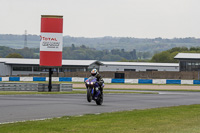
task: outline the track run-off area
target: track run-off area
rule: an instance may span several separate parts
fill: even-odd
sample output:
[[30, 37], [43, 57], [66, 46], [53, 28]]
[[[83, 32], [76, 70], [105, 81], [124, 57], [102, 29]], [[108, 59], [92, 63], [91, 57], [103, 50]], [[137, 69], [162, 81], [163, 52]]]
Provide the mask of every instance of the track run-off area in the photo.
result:
[[[21, 121], [34, 120], [44, 119], [57, 117], [68, 116], [80, 115], [91, 114], [96, 114], [108, 112], [122, 111], [126, 110], [143, 109], [163, 107], [176, 106], [183, 105], [200, 104], [200, 92], [180, 91], [155, 91], [159, 94], [133, 94], [135, 93], [117, 94], [114, 93], [110, 94], [104, 94], [104, 102], [102, 106], [97, 106], [95, 102], [88, 103], [86, 98], [86, 94], [43, 94], [21, 95], [0, 95], [0, 122], [1, 124], [5, 123]], [[154, 89], [156, 88], [152, 86], [163, 87], [169, 88], [167, 90], [174, 88], [175, 90], [179, 90], [176, 88], [179, 87], [188, 88], [184, 90], [189, 90], [190, 88], [194, 89], [200, 88], [199, 86], [191, 86], [161, 85], [133, 85], [142, 88], [142, 86], [149, 86], [149, 88], [153, 87]], [[75, 87], [79, 87], [83, 84], [75, 84]], [[116, 89], [119, 88], [124, 85], [117, 85]], [[127, 85], [131, 88], [133, 86]], [[108, 85], [105, 86], [109, 88]]]
[[[106, 84], [105, 87], [107, 89], [111, 89], [115, 88], [122, 89], [140, 89], [145, 90], [143, 89], [148, 90], [200, 90], [200, 86], [198, 85], [165, 85], [167, 84], [163, 85], [150, 85], [146, 84], [148, 85], [140, 84], [141, 85], [135, 84], [127, 84], [129, 85], [125, 84]], [[85, 85], [83, 84], [73, 84], [73, 87], [76, 88], [85, 88]]]

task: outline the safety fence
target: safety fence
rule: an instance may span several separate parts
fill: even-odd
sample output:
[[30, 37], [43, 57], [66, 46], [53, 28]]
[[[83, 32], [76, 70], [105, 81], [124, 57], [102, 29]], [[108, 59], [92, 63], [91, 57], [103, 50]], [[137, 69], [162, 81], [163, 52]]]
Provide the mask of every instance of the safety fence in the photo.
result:
[[[118, 79], [104, 78], [104, 82], [107, 83], [125, 83], [142, 84], [200, 84], [200, 80], [190, 80], [168, 79]], [[0, 81], [47, 81], [50, 79], [47, 77], [0, 77]], [[52, 81], [65, 82], [83, 82], [88, 78], [74, 77], [52, 77]]]
[[38, 91], [38, 84], [36, 83], [13, 83], [5, 82], [1, 82], [0, 85], [0, 91]]
[[[48, 84], [40, 83], [16, 83], [10, 82], [12, 83], [8, 82], [1, 82], [0, 85], [0, 91], [32, 91], [43, 92], [47, 92], [49, 91], [48, 86]], [[52, 84], [52, 88], [51, 91], [53, 92], [57, 92], [72, 91], [73, 87], [73, 85], [71, 84], [67, 84], [61, 83], [63, 84]]]

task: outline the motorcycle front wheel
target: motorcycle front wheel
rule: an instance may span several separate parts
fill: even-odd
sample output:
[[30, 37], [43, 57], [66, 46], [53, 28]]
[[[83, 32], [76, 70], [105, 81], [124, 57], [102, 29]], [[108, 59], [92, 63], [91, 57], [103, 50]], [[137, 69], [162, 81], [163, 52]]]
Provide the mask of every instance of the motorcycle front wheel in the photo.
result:
[[92, 97], [90, 89], [87, 89], [87, 101], [90, 102], [92, 101]]

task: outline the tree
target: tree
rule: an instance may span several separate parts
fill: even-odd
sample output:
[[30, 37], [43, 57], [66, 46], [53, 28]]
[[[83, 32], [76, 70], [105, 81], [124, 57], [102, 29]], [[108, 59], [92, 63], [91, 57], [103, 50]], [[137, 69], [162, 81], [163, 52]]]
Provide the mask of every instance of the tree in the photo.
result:
[[72, 50], [75, 50], [76, 49], [74, 44], [72, 44]]
[[23, 58], [23, 56], [18, 53], [11, 53], [7, 55], [6, 58]]
[[188, 48], [186, 47], [175, 47], [173, 48], [169, 50], [167, 50], [171, 53], [175, 52], [179, 52], [188, 51]]
[[152, 62], [156, 62], [165, 63], [169, 63], [170, 59], [170, 53], [167, 51], [163, 51], [163, 52], [156, 54], [152, 57]]
[[130, 53], [133, 60], [137, 59], [136, 50], [134, 48]]
[[151, 53], [149, 52], [143, 52], [143, 58], [146, 59], [151, 58]]
[[88, 48], [84, 45], [81, 45], [80, 48], [84, 49]]
[[200, 47], [192, 47], [191, 46], [190, 51], [200, 51]]
[[142, 55], [143, 53], [142, 52], [138, 52], [137, 55], [138, 59], [142, 59]]

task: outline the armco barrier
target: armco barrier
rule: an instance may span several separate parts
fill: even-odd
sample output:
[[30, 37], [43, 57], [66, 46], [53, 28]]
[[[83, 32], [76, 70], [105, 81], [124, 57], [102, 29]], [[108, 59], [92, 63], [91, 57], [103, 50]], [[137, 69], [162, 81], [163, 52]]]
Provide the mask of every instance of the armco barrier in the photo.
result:
[[181, 84], [181, 80], [171, 80], [167, 79], [166, 82], [166, 84]]
[[[48, 92], [49, 88], [48, 90], [48, 84], [39, 83], [38, 86], [38, 92]], [[51, 91], [54, 92], [59, 92], [60, 90], [60, 84], [52, 84], [52, 88]]]
[[[56, 81], [59, 82], [59, 77], [52, 77], [52, 81]], [[46, 77], [46, 81], [49, 81], [49, 77]]]
[[111, 83], [112, 81], [112, 80], [108, 78], [104, 78], [103, 81], [104, 79], [104, 83]]
[[13, 83], [3, 82], [1, 83], [0, 84], [0, 91], [38, 91], [38, 84], [36, 83]]
[[[72, 84], [52, 84], [52, 88], [51, 91], [54, 92], [59, 92], [70, 91], [74, 90], [71, 88], [73, 88]], [[49, 88], [48, 90], [48, 84], [39, 83], [38, 86], [38, 92], [48, 92]]]
[[112, 79], [112, 81], [110, 82], [115, 83], [125, 83], [125, 80], [123, 79]]
[[181, 84], [193, 84], [193, 80], [181, 80]]
[[46, 77], [33, 77], [33, 81], [46, 81]]
[[138, 79], [125, 79], [125, 83], [133, 83], [138, 84]]
[[9, 77], [9, 81], [20, 81], [20, 77]]
[[74, 77], [72, 77], [72, 82], [84, 82], [84, 78]]
[[20, 77], [20, 81], [33, 81], [33, 77]]
[[[104, 82], [107, 83], [127, 83], [144, 84], [200, 84], [200, 80], [182, 80], [176, 79], [178, 80], [172, 79], [118, 79], [104, 78]], [[0, 77], [0, 81], [47, 81], [50, 79], [47, 77]], [[83, 82], [89, 78], [73, 77], [52, 77], [52, 81], [67, 82]]]
[[200, 80], [193, 80], [193, 84], [200, 84]]
[[[48, 84], [36, 83], [15, 83], [5, 82], [1, 82], [0, 85], [0, 91], [31, 91], [46, 92], [48, 91]], [[67, 91], [72, 91], [73, 86], [71, 85], [73, 84], [52, 84], [52, 90], [50, 91], [54, 92]]]
[[72, 78], [70, 77], [61, 77], [60, 76], [59, 81], [71, 82], [72, 80]]
[[2, 81], [9, 81], [9, 77], [2, 77]]
[[72, 87], [73, 88], [72, 84], [60, 84], [60, 92], [72, 91]]
[[139, 79], [138, 83], [141, 84], [152, 84], [152, 79]]
[[166, 84], [166, 79], [153, 79], [153, 84]]

